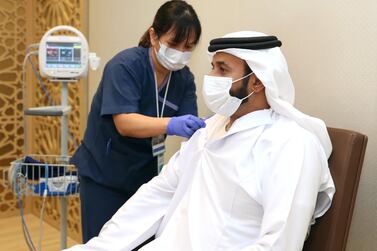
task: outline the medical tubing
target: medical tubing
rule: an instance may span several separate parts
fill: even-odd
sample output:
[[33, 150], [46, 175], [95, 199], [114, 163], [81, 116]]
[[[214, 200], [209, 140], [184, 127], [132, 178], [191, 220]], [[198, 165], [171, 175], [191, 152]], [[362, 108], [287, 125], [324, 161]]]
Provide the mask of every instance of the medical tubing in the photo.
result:
[[21, 197], [21, 188], [18, 187], [19, 182], [19, 178], [24, 176], [21, 174], [19, 174], [15, 183], [17, 193], [18, 205], [19, 206], [21, 219], [22, 225], [23, 234], [26, 242], [29, 248], [29, 250], [34, 251], [36, 250], [29, 233], [24, 217], [22, 205], [20, 197]]
[[[39, 227], [39, 236], [38, 247], [38, 251], [41, 251], [42, 249], [42, 242], [43, 230], [43, 226], [44, 212], [46, 200], [47, 194], [47, 188], [45, 188], [44, 191], [43, 196], [43, 200], [41, 208], [40, 216]], [[47, 184], [47, 179], [46, 182]]]
[[44, 167], [45, 169], [45, 186], [43, 194], [43, 200], [41, 208], [39, 223], [39, 234], [38, 247], [38, 251], [41, 251], [42, 247], [43, 226], [44, 211], [46, 200], [47, 195], [48, 191], [47, 189], [48, 179], [49, 167], [46, 163]]
[[[29, 61], [31, 65], [35, 75], [44, 92], [48, 99], [49, 103], [51, 106], [55, 106], [55, 104], [53, 100], [49, 94], [47, 89], [45, 85], [42, 80], [40, 75], [36, 69], [34, 64], [31, 59], [31, 57], [30, 56]], [[69, 131], [69, 136], [73, 143], [75, 150], [78, 146], [78, 145], [74, 137], [73, 133]], [[32, 54], [31, 56], [33, 56]]]
[[[42, 80], [40, 75], [36, 69], [34, 64], [31, 59], [30, 57], [29, 60], [29, 61], [31, 65], [35, 75], [36, 76], [38, 81], [46, 95], [48, 99], [51, 106], [55, 106], [54, 102], [49, 94], [47, 89]], [[75, 149], [76, 147], [77, 149], [78, 145], [74, 137], [73, 132], [72, 134], [69, 130], [69, 136], [73, 143]]]
[[[35, 66], [30, 57], [36, 55], [38, 55], [38, 51], [33, 51], [29, 52], [29, 50], [31, 46], [29, 46], [26, 51], [27, 53], [24, 60], [22, 70], [22, 83], [23, 89], [22, 87], [23, 103], [23, 109], [25, 109], [26, 105], [26, 97], [25, 99], [26, 91], [26, 62], [28, 58], [33, 70], [38, 82], [41, 86], [44, 92], [48, 99], [51, 106], [55, 105], [53, 100], [49, 94], [47, 89], [45, 85], [42, 80], [40, 75], [36, 69]], [[75, 149], [79, 146], [75, 139], [73, 133], [69, 131], [69, 136], [73, 143]], [[23, 122], [24, 128], [24, 138], [26, 139], [27, 135], [27, 131], [25, 130], [26, 126], [26, 121], [24, 118], [24, 124]], [[26, 155], [27, 146], [28, 145], [24, 144], [24, 152]], [[40, 44], [32, 44], [36, 46]]]
[[[29, 61], [32, 67], [34, 73], [37, 79], [37, 80], [41, 86], [44, 92], [48, 99], [49, 103], [51, 106], [55, 106], [54, 102], [49, 94], [47, 89], [44, 83], [43, 83], [40, 75], [36, 69], [34, 63], [32, 61], [31, 57], [29, 57]], [[33, 56], [32, 54], [31, 56]]]
[[26, 54], [32, 49], [39, 49], [39, 43], [32, 43], [34, 44], [30, 44], [26, 49], [26, 51], [25, 49]]
[[27, 236], [25, 232], [25, 229], [22, 210], [21, 208], [22, 206], [19, 196], [20, 196], [18, 192], [17, 194], [17, 200], [18, 206], [20, 211], [21, 221], [22, 232], [27, 245], [29, 249], [29, 250], [33, 250], [31, 246]]
[[26, 224], [24, 218], [23, 210], [20, 197], [20, 192], [17, 192], [17, 199], [20, 212], [22, 227], [23, 233], [26, 243], [31, 251], [36, 251], [36, 250], [31, 238]]
[[[26, 64], [28, 60], [28, 58], [32, 55], [37, 55], [38, 53], [38, 51], [30, 51], [32, 52], [28, 52], [25, 57], [22, 66], [22, 85], [23, 107], [24, 111], [26, 106], [27, 106], [26, 101]], [[27, 135], [26, 124], [26, 120], [24, 117], [23, 121], [24, 135], [24, 154], [26, 154], [27, 148]]]

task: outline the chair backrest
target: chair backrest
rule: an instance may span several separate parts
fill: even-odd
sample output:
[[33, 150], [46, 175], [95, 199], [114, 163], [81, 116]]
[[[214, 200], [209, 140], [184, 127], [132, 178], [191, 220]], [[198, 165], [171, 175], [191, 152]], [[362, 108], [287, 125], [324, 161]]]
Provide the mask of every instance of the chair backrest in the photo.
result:
[[328, 128], [329, 133], [333, 147], [333, 151], [329, 161], [330, 170], [335, 184], [336, 190], [331, 208], [325, 215], [318, 219], [316, 223], [312, 228], [309, 237], [304, 246], [304, 251], [344, 251], [346, 247], [347, 239], [350, 226], [362, 167], [367, 143], [367, 136], [356, 132], [342, 129]]

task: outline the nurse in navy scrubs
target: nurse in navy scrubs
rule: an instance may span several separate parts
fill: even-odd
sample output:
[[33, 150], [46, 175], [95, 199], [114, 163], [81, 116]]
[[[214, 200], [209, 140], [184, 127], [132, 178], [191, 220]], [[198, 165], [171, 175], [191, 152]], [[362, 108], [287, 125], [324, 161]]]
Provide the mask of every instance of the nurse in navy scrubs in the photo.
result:
[[114, 56], [105, 67], [101, 82], [93, 99], [84, 138], [80, 146], [72, 158], [72, 162], [77, 166], [80, 177], [80, 192], [83, 240], [84, 243], [98, 234], [104, 224], [136, 191], [142, 184], [147, 182], [157, 174], [163, 163], [164, 141], [166, 135], [175, 135], [188, 138], [198, 129], [205, 126], [204, 122], [197, 117], [196, 89], [193, 75], [186, 65], [201, 35], [201, 27], [200, 22], [192, 6], [183, 1], [168, 1], [159, 8], [152, 25], [146, 32], [141, 39], [138, 47], [127, 49]]

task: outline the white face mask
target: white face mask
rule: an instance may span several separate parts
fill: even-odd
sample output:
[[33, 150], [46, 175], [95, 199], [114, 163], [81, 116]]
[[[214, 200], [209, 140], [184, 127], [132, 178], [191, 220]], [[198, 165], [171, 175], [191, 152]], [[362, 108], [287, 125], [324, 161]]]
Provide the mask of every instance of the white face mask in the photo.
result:
[[162, 66], [171, 71], [176, 71], [182, 69], [188, 63], [190, 58], [191, 58], [192, 53], [191, 51], [183, 52], [166, 46], [160, 42], [159, 41], [160, 47], [160, 48], [158, 52], [156, 50], [156, 55], [159, 62]]
[[224, 116], [229, 117], [234, 114], [241, 104], [243, 100], [251, 96], [255, 92], [252, 92], [244, 98], [240, 99], [236, 97], [230, 95], [229, 91], [231, 88], [232, 84], [249, 76], [254, 73], [252, 72], [247, 75], [241, 78], [234, 81], [228, 77], [218, 77], [205, 75], [204, 80], [202, 92], [205, 102], [208, 108], [212, 111], [216, 113]]

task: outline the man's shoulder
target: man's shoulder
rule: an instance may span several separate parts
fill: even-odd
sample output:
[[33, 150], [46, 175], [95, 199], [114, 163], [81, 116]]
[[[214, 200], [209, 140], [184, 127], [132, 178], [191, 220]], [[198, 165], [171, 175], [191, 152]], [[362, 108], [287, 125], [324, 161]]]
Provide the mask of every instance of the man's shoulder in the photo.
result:
[[284, 145], [289, 143], [293, 144], [302, 145], [306, 144], [309, 142], [313, 143], [317, 143], [316, 137], [310, 132], [301, 126], [296, 122], [287, 118], [281, 116], [273, 122], [270, 126], [266, 128], [261, 138], [265, 141], [269, 142], [272, 145]]

